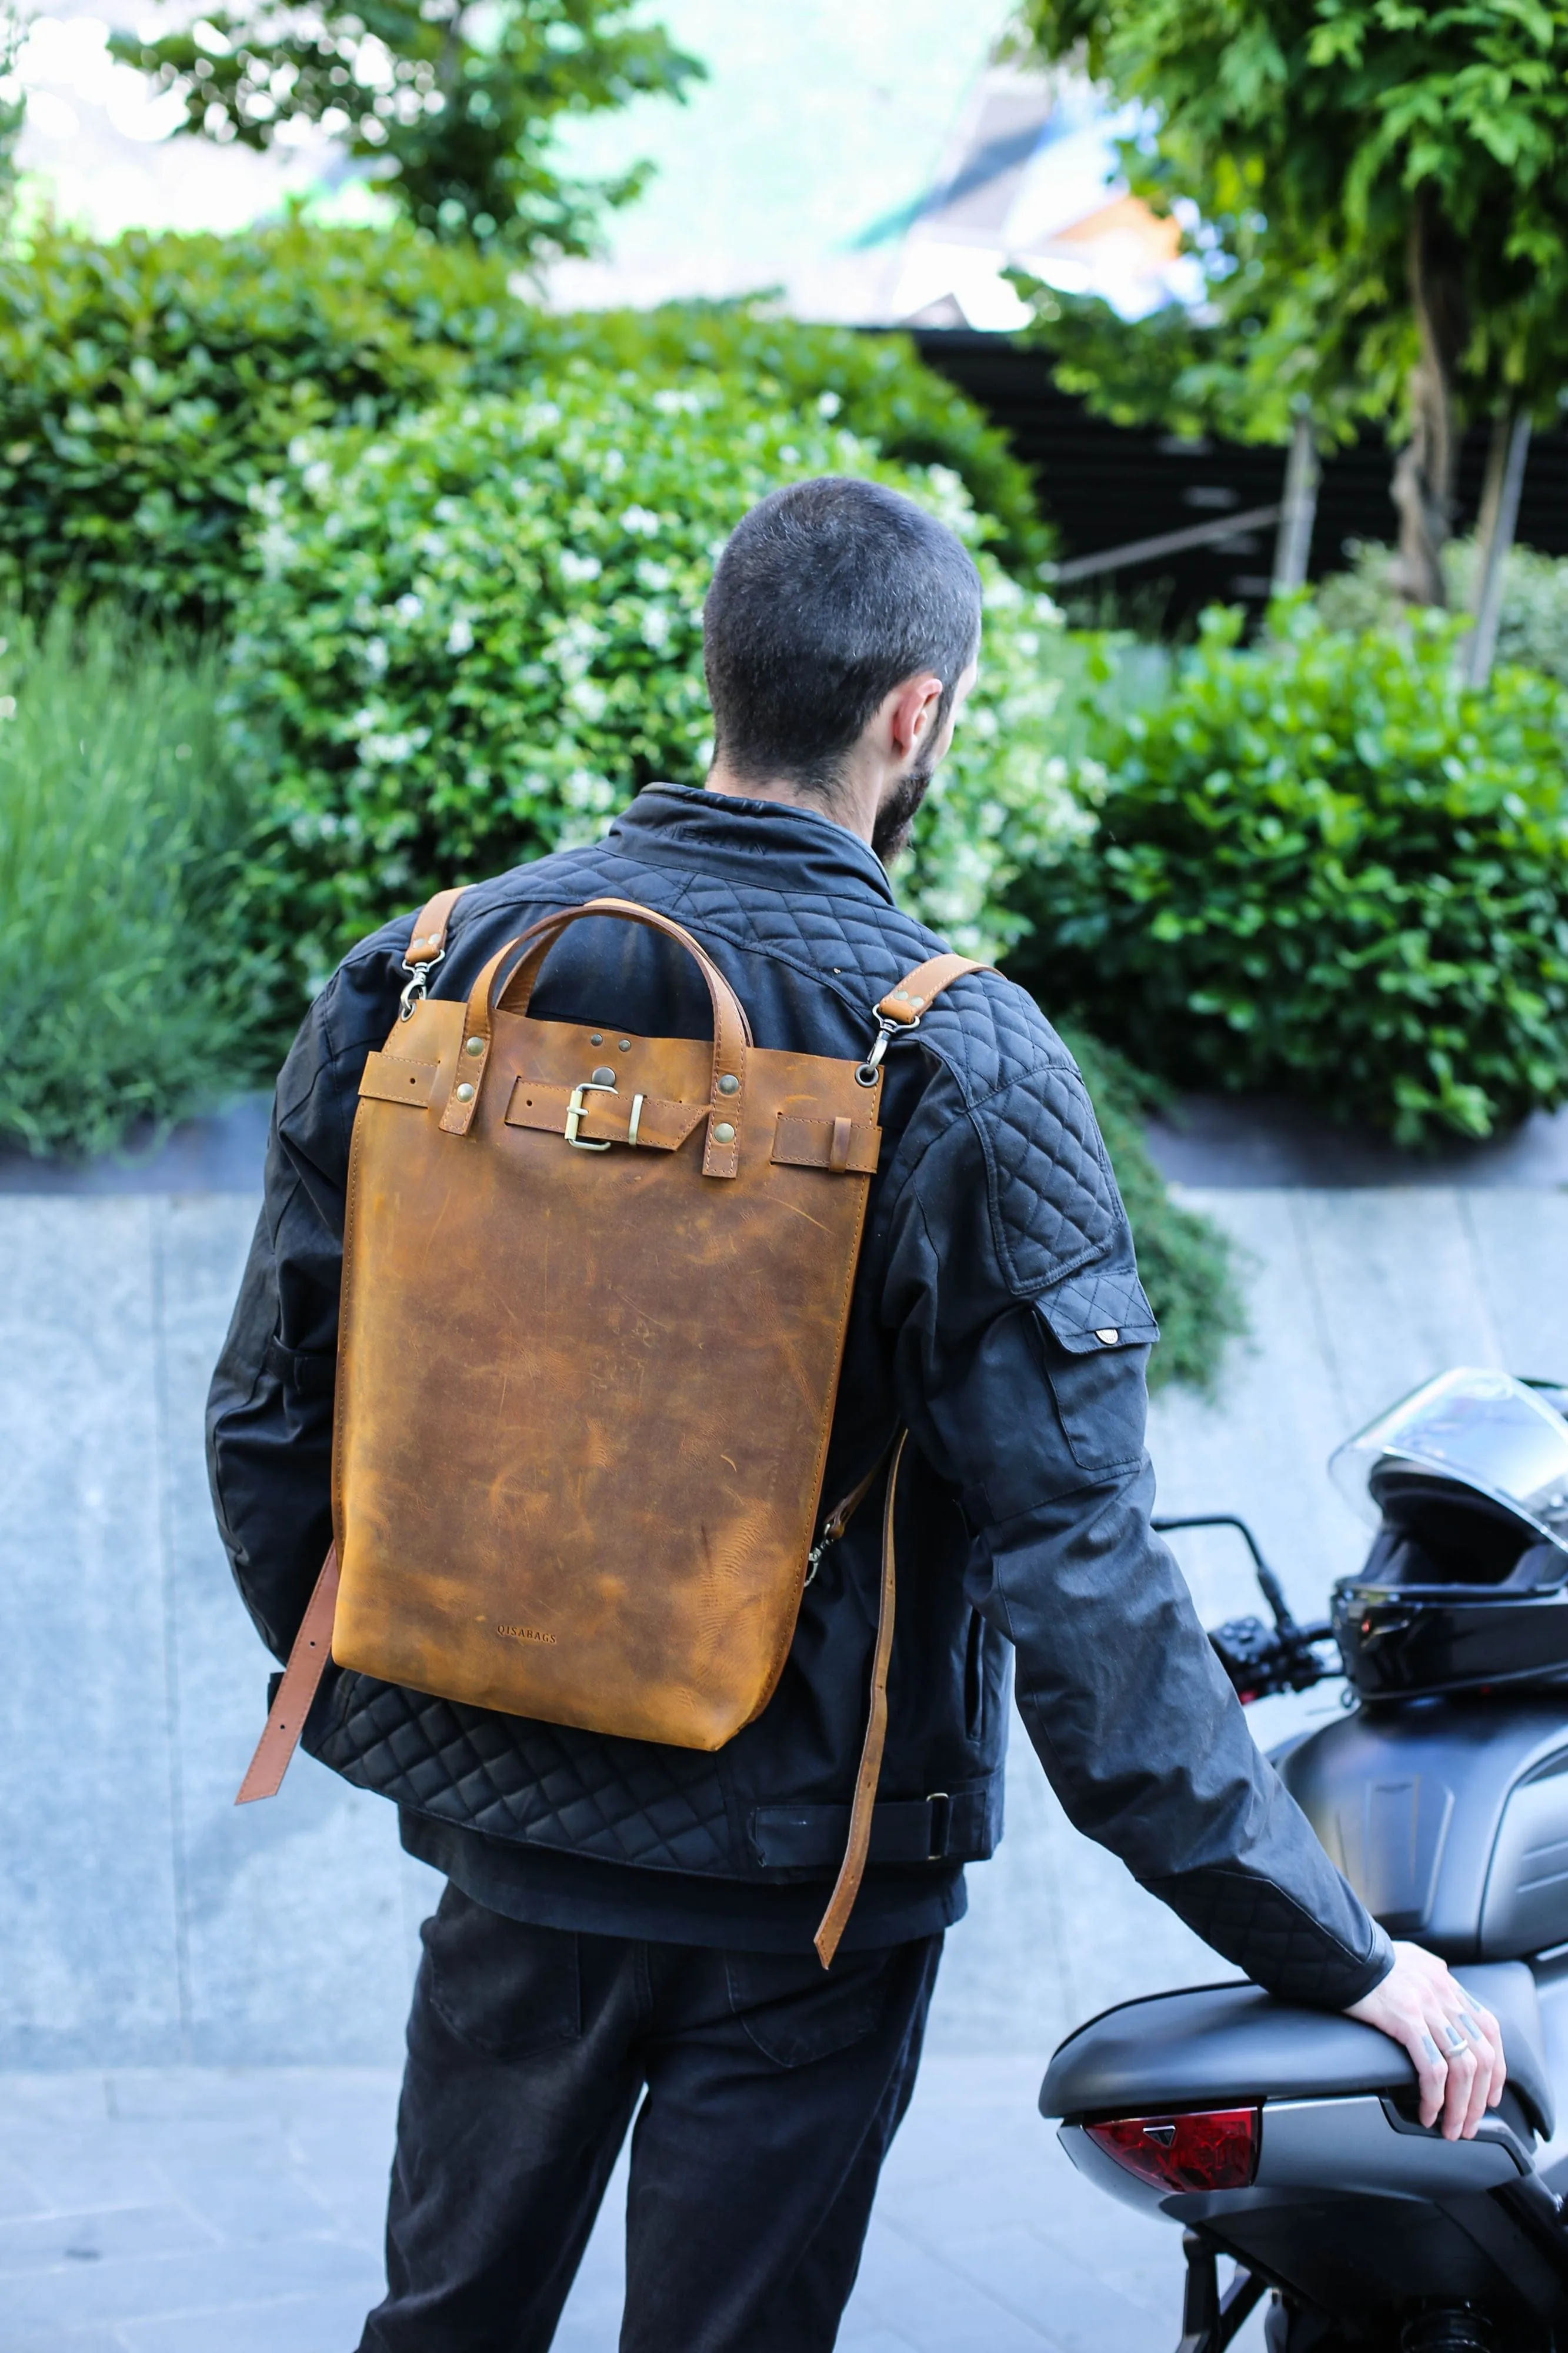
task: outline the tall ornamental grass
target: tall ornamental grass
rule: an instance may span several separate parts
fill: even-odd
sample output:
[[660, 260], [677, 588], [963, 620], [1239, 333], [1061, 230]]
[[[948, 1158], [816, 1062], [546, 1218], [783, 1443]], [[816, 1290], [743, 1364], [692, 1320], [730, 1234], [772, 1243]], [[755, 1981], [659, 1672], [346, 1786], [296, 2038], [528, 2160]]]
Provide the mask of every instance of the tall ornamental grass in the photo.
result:
[[210, 652], [161, 642], [110, 607], [79, 617], [61, 606], [42, 628], [0, 612], [0, 994], [6, 1050], [0, 1059], [0, 1145], [42, 1152], [104, 1153], [140, 1118], [161, 1124], [201, 1110], [257, 1075], [258, 966], [240, 946], [235, 892], [244, 812], [224, 757], [216, 711], [216, 660]]

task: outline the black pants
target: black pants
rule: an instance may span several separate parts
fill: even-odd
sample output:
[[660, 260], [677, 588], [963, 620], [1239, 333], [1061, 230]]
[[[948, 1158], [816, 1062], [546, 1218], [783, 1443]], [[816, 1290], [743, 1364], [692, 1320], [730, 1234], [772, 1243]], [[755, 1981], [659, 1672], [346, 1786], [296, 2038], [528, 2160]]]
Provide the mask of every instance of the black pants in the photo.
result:
[[360, 2353], [542, 2353], [552, 2338], [622, 2142], [646, 2085], [633, 2137], [622, 2353], [827, 2353], [854, 2282], [881, 2164], [911, 2094], [942, 1938], [839, 1957], [826, 1974], [814, 1956], [772, 1956], [626, 1940], [525, 1926], [489, 1912], [449, 1885], [429, 1922], [413, 2004], [387, 2223], [388, 2297], [367, 2319]]

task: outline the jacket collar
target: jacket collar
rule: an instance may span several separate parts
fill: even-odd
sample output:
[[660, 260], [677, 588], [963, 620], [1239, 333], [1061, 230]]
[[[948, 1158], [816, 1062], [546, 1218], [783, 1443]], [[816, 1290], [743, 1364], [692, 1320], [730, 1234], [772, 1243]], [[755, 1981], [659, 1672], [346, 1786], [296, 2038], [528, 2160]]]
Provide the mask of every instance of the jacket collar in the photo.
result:
[[780, 891], [871, 897], [891, 906], [894, 893], [880, 860], [867, 843], [830, 819], [785, 804], [711, 793], [702, 788], [654, 783], [644, 789], [610, 828], [609, 840], [629, 855], [659, 864], [700, 866]]

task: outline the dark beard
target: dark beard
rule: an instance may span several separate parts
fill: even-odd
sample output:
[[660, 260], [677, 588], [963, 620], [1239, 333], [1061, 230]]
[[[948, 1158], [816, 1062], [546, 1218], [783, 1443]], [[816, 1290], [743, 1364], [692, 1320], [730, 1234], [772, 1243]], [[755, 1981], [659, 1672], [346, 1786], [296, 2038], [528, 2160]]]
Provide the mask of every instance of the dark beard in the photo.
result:
[[885, 866], [889, 864], [907, 849], [911, 825], [931, 783], [935, 764], [928, 761], [918, 764], [903, 775], [879, 808], [875, 821], [871, 846]]

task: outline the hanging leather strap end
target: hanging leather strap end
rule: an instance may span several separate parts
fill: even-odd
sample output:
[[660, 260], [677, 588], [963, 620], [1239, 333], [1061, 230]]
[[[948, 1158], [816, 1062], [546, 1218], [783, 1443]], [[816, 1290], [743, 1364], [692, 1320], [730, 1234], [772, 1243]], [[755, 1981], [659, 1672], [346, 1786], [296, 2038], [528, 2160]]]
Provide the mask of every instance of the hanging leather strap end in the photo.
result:
[[328, 1553], [297, 1635], [265, 1727], [234, 1801], [237, 1806], [276, 1795], [291, 1759], [329, 1660], [339, 1580], [337, 1546], [334, 1542]]
[[884, 1750], [888, 1715], [888, 1680], [894, 1628], [895, 1582], [894, 1530], [898, 1474], [908, 1437], [907, 1430], [900, 1434], [889, 1469], [884, 1511], [881, 1579], [879, 1617], [872, 1667], [869, 1713], [854, 1795], [847, 1849], [830, 1900], [813, 1941], [824, 1969], [829, 1968], [859, 1892], [868, 1852], [875, 1801]]

